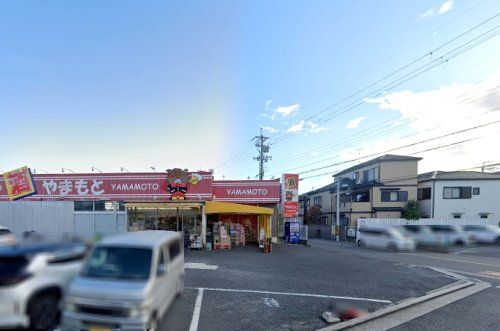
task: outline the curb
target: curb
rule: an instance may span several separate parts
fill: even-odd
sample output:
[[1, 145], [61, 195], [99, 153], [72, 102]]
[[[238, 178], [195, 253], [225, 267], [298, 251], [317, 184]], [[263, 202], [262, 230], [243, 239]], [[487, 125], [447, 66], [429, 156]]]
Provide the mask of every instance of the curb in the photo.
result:
[[458, 291], [476, 284], [473, 282], [468, 280], [464, 277], [442, 269], [433, 267], [425, 267], [427, 268], [446, 275], [455, 279], [458, 279], [458, 281], [428, 292], [424, 295], [416, 298], [411, 298], [405, 299], [394, 305], [389, 306], [376, 311], [351, 320], [339, 323], [316, 330], [318, 331], [330, 331], [341, 330], [359, 325], [395, 312], [436, 298], [454, 292]]

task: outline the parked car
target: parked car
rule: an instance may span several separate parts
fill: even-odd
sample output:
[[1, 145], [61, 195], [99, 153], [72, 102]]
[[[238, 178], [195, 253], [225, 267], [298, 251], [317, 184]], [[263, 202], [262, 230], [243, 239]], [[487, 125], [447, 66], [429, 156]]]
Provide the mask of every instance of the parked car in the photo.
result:
[[9, 228], [5, 227], [0, 225], [0, 245], [6, 245], [13, 244], [16, 242], [16, 238]]
[[470, 244], [469, 235], [458, 226], [456, 225], [429, 225], [429, 227], [432, 231], [434, 233], [441, 236], [446, 245], [457, 245], [464, 246]]
[[415, 249], [415, 241], [401, 232], [394, 228], [373, 228], [363, 227], [358, 230], [357, 245], [360, 247], [367, 247], [383, 249], [387, 249], [393, 251], [410, 251]]
[[183, 239], [180, 233], [167, 231], [142, 231], [123, 234], [104, 239], [93, 249], [81, 272], [70, 285], [66, 299], [62, 325], [64, 330], [98, 329], [103, 330], [157, 330], [160, 320], [176, 297], [182, 294], [184, 287], [184, 270]]
[[0, 247], [0, 328], [8, 328], [23, 327], [32, 330], [52, 330], [59, 322], [61, 300], [70, 281], [80, 270], [87, 249], [87, 245], [76, 243], [26, 243], [20, 242], [13, 245]]
[[433, 232], [428, 226], [424, 225], [403, 225], [398, 228], [403, 232], [409, 237], [415, 240], [417, 246], [429, 248], [430, 247], [441, 247], [446, 246], [447, 242], [443, 235]]
[[463, 230], [468, 233], [472, 241], [479, 243], [490, 244], [500, 244], [500, 228], [496, 226], [492, 225], [464, 225]]

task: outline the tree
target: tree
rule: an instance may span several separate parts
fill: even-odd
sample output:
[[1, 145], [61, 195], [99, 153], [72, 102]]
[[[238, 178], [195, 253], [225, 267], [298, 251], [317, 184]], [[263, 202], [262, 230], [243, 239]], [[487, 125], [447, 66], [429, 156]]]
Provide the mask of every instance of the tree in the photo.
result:
[[415, 200], [409, 200], [404, 208], [403, 207], [402, 214], [402, 218], [404, 218], [410, 220], [420, 219], [421, 218], [421, 214], [418, 208], [418, 202]]
[[322, 213], [321, 211], [321, 207], [319, 206], [313, 206], [309, 208], [308, 209], [304, 218], [304, 223], [307, 224], [316, 224], [320, 222], [320, 218]]

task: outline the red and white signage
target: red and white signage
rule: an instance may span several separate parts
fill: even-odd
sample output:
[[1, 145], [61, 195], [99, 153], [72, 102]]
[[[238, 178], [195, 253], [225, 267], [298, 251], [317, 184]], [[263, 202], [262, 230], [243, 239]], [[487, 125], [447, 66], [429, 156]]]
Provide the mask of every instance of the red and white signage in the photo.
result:
[[224, 180], [222, 181], [214, 181], [212, 184], [213, 197], [215, 201], [220, 201], [242, 203], [280, 203], [280, 184], [279, 180], [265, 180], [261, 181], [255, 180]]
[[[98, 200], [137, 201], [163, 201], [171, 199], [171, 194], [168, 189], [167, 173], [115, 173], [103, 174], [39, 174], [33, 176], [36, 188], [38, 193], [25, 199], [30, 200]], [[198, 180], [187, 183], [186, 200], [212, 200], [212, 172], [189, 172]], [[0, 200], [9, 200], [5, 186], [0, 184]]]
[[282, 179], [282, 186], [283, 208], [283, 216], [286, 218], [293, 218], [297, 216], [299, 211], [298, 200], [298, 190], [299, 178], [298, 174], [283, 174]]

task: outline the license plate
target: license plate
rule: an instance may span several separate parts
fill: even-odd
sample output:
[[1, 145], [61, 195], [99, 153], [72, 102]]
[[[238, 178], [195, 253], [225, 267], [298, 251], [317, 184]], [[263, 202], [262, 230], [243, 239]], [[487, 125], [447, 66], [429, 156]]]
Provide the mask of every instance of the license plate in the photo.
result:
[[111, 331], [111, 328], [103, 326], [91, 326], [90, 328], [89, 326], [89, 331]]

